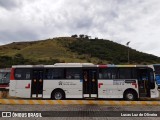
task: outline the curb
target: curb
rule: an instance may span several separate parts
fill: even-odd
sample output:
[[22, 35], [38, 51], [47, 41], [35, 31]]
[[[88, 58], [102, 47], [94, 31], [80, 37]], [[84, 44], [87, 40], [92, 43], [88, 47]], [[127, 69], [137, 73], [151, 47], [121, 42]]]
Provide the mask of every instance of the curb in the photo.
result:
[[0, 99], [0, 103], [1, 105], [4, 104], [30, 104], [36, 105], [37, 104], [45, 104], [60, 105], [160, 105], [160, 101], [106, 101], [102, 100], [104, 101], [100, 100], [99, 101], [95, 100], [97, 101], [93, 100], [25, 100], [9, 99]]

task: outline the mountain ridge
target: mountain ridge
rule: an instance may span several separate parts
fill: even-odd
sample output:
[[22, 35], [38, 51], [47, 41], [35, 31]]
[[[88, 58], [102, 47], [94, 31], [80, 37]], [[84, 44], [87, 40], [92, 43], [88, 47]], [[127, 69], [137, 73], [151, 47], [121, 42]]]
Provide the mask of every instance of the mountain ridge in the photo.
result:
[[[49, 39], [37, 41], [33, 41], [15, 42], [5, 45], [0, 46], [0, 67], [9, 67], [14, 64], [53, 64], [56, 62], [91, 62], [95, 64], [128, 64], [128, 47], [115, 42], [109, 40], [99, 39], [73, 38], [75, 37], [59, 37], [57, 38]], [[130, 64], [151, 64], [160, 63], [160, 57], [153, 55], [145, 53], [129, 48], [130, 54]]]

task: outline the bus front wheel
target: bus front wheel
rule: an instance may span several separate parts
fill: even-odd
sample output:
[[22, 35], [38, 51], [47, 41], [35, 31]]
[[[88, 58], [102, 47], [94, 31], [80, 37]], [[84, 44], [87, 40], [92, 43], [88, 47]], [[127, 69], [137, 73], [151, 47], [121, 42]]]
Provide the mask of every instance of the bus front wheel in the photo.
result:
[[130, 101], [136, 100], [137, 98], [137, 96], [135, 92], [133, 91], [126, 91], [124, 95], [124, 99]]
[[61, 100], [65, 98], [64, 92], [61, 90], [57, 90], [53, 92], [51, 96], [52, 99], [57, 100]]

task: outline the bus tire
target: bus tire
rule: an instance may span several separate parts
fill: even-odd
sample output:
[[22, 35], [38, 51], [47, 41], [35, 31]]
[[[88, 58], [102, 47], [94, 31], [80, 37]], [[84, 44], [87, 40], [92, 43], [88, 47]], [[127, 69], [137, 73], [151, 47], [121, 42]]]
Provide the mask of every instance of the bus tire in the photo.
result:
[[137, 100], [137, 96], [136, 92], [132, 90], [129, 90], [125, 92], [124, 95], [124, 99], [128, 101], [132, 101]]
[[54, 91], [53, 91], [51, 95], [51, 99], [58, 100], [63, 100], [65, 98], [65, 94], [63, 90], [56, 90]]

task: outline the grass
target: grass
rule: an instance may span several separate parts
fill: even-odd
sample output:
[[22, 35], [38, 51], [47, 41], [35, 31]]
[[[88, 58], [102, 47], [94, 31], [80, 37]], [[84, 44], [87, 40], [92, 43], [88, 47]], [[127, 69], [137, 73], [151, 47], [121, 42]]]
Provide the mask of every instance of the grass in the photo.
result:
[[[103, 40], [89, 40], [91, 41], [83, 40], [79, 40], [75, 38], [65, 37], [59, 37], [61, 38], [56, 38], [38, 41], [28, 42], [15, 42], [6, 45], [0, 46], [0, 56], [8, 56], [13, 57], [17, 54], [21, 54], [24, 58], [29, 60], [31, 61], [48, 60], [57, 59], [61, 62], [91, 62], [97, 64], [103, 64], [112, 63], [113, 61], [105, 59], [100, 58], [106, 56], [106, 58], [114, 58], [114, 60], [121, 61], [117, 58], [125, 58], [125, 54], [124, 56], [123, 54], [125, 50], [125, 46], [120, 45], [111, 41]], [[135, 58], [136, 56], [136, 60], [138, 59], [143, 63], [149, 63], [142, 58], [147, 56], [144, 52], [144, 54], [134, 50], [131, 51], [133, 55], [136, 54]], [[155, 62], [160, 61], [160, 58], [159, 58], [155, 56], [148, 56], [154, 60], [152, 61]], [[77, 46], [73, 49], [68, 45], [73, 45], [75, 44]], [[80, 52], [78, 51], [82, 49], [83, 49], [84, 52]], [[87, 46], [83, 48], [82, 48], [85, 44]], [[116, 51], [120, 52], [120, 54], [115, 52]], [[98, 58], [97, 55], [101, 55]], [[116, 58], [116, 55], [120, 56]], [[102, 49], [102, 46], [106, 46], [104, 47]], [[90, 54], [94, 53], [93, 54], [93, 55]]]

